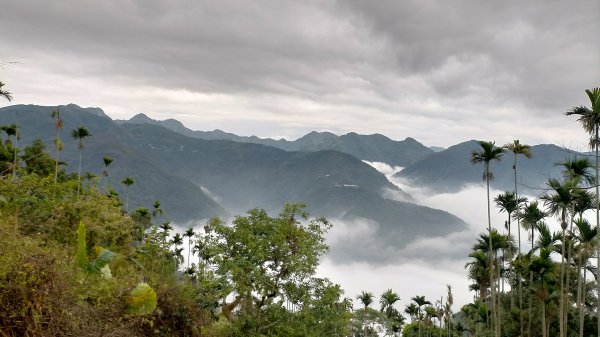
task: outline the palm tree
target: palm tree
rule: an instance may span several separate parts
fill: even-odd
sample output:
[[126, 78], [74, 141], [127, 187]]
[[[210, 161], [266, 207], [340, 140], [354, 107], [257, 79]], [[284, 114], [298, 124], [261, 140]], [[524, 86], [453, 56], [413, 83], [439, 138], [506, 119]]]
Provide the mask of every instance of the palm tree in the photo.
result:
[[546, 249], [541, 249], [540, 256], [533, 256], [529, 264], [530, 273], [534, 275], [534, 282], [532, 285], [532, 289], [540, 301], [542, 308], [541, 313], [542, 337], [548, 337], [548, 334], [546, 320], [546, 306], [553, 297], [553, 294], [556, 290], [556, 281], [554, 277], [554, 263], [550, 257], [550, 251]]
[[79, 196], [81, 180], [81, 172], [82, 156], [82, 152], [85, 146], [85, 139], [93, 135], [88, 131], [86, 127], [81, 125], [74, 129], [71, 133], [71, 137], [78, 141], [79, 157], [78, 181], [77, 195]]
[[[517, 172], [517, 159], [518, 155], [522, 155], [529, 159], [532, 157], [531, 149], [530, 145], [525, 144], [521, 144], [519, 140], [513, 140], [513, 142], [505, 145], [504, 148], [513, 153], [514, 157], [513, 165], [512, 167], [514, 175], [514, 190], [515, 198], [519, 199], [518, 195]], [[521, 256], [521, 230], [520, 221], [517, 216], [518, 244], [518, 248], [519, 256]], [[521, 282], [518, 283], [519, 287], [518, 291], [519, 293], [519, 308], [522, 312], [522, 287]], [[520, 325], [520, 330], [522, 336], [524, 328], [522, 314], [521, 316]]]
[[419, 332], [419, 337], [421, 334], [421, 322], [423, 318], [421, 307], [432, 304], [431, 302], [425, 299], [425, 296], [415, 296], [410, 299], [418, 306], [418, 317], [419, 321], [418, 324], [419, 324], [418, 328]]
[[203, 269], [199, 269], [202, 267], [202, 254], [201, 256], [202, 250], [202, 245], [199, 237], [198, 240], [194, 241], [194, 243], [192, 247], [192, 256], [193, 256], [197, 254], [198, 256], [198, 266], [199, 272], [203, 272]]
[[57, 109], [51, 112], [51, 116], [54, 120], [56, 135], [54, 142], [56, 151], [55, 160], [55, 173], [54, 182], [56, 185], [57, 181], [59, 164], [59, 151], [62, 151], [63, 147], [63, 144], [60, 138], [60, 132], [63, 127], [63, 122], [60, 114], [60, 110], [57, 106]]
[[182, 252], [183, 252], [183, 248], [175, 248], [174, 250], [174, 254], [176, 270], [177, 270], [179, 266], [183, 261], [183, 257]]
[[190, 259], [191, 247], [192, 241], [192, 237], [196, 234], [194, 231], [193, 227], [189, 227], [184, 233], [184, 237], [187, 237], [188, 239], [188, 252], [187, 267], [189, 268]]
[[144, 236], [146, 229], [150, 226], [151, 220], [150, 213], [148, 209], [143, 207], [141, 207], [132, 212], [132, 218], [137, 221], [140, 232], [140, 241], [143, 242], [144, 240]]
[[[515, 248], [511, 237], [501, 234], [493, 228], [491, 234], [481, 233], [472, 249], [475, 251], [479, 250], [487, 254], [492, 254], [494, 257], [491, 267], [492, 270], [497, 270], [497, 274], [495, 274], [491, 283], [491, 288], [496, 288], [500, 289], [500, 281], [503, 277], [505, 271], [503, 264], [504, 257], [500, 259], [498, 256], [498, 251], [508, 251], [511, 255]], [[499, 317], [500, 313], [498, 313]]]
[[[543, 219], [547, 216], [546, 212], [540, 209], [538, 201], [533, 201], [516, 214], [524, 230], [531, 230], [530, 236], [531, 242], [531, 254], [533, 254], [534, 246], [535, 232], [538, 228]], [[532, 297], [531, 292], [528, 296], [528, 336], [531, 336], [532, 314]], [[533, 274], [529, 271], [529, 286], [533, 285]]]
[[134, 179], [130, 176], [126, 177], [121, 181], [122, 184], [126, 186], [126, 212], [128, 212], [128, 206], [129, 192], [130, 186], [134, 184]]
[[108, 156], [104, 156], [103, 159], [103, 161], [105, 168], [102, 173], [105, 178], [105, 190], [107, 189], [109, 172], [108, 169], [109, 165], [113, 162], [113, 159], [112, 158]]
[[358, 300], [363, 304], [364, 308], [365, 309], [366, 309], [372, 304], [374, 300], [374, 296], [371, 292], [361, 291], [361, 292], [357, 297]]
[[[600, 181], [599, 176], [600, 160], [598, 148], [600, 144], [599, 132], [600, 122], [600, 88], [598, 87], [591, 89], [586, 89], [585, 91], [591, 103], [591, 109], [584, 106], [574, 107], [565, 112], [566, 116], [574, 115], [579, 116], [578, 121], [580, 121], [584, 129], [590, 136], [589, 142], [590, 148], [595, 151], [595, 175], [596, 181]], [[596, 227], [600, 229], [600, 197], [596, 201]], [[600, 282], [597, 282], [597, 312], [600, 312]], [[597, 248], [597, 269], [600, 273], [600, 244]], [[597, 317], [597, 335], [600, 336], [600, 313]], [[600, 196], [600, 191], [598, 184], [595, 184], [596, 196]]]
[[[581, 218], [575, 221], [575, 224], [578, 230], [576, 238], [579, 243], [577, 247], [577, 264], [578, 272], [576, 304], [578, 310], [579, 320], [579, 336], [583, 337], [584, 315], [584, 309], [585, 297], [587, 293], [587, 289], [582, 289], [582, 285], [586, 286], [586, 273], [587, 269], [585, 267], [589, 258], [593, 256], [598, 240], [598, 228], [592, 228], [588, 221], [585, 219]], [[583, 281], [581, 277], [581, 268], [583, 268]]]
[[[491, 233], [491, 222], [490, 199], [489, 186], [493, 176], [490, 167], [492, 161], [500, 161], [504, 151], [503, 148], [496, 147], [494, 142], [478, 141], [478, 145], [482, 148], [478, 151], [474, 149], [471, 154], [471, 164], [475, 165], [483, 162], [484, 166], [483, 179], [486, 181], [487, 195], [488, 232]], [[494, 327], [495, 337], [500, 337], [501, 330], [500, 327], [500, 317], [497, 316], [495, 292], [494, 287], [491, 286], [491, 293], [492, 301], [491, 305], [492, 315], [492, 322]], [[490, 267], [490, 285], [494, 284], [493, 279], [493, 269]], [[492, 266], [492, 256], [490, 251], [489, 261], [490, 259], [490, 266]], [[490, 246], [492, 245], [490, 241]]]
[[444, 309], [446, 324], [447, 325], [448, 337], [452, 336], [451, 335], [451, 319], [453, 315], [452, 312], [452, 305], [454, 304], [452, 291], [452, 287], [448, 284], [446, 285], [447, 289], [447, 297], [446, 302], [444, 306]]
[[174, 247], [174, 256], [176, 265], [176, 269], [177, 271], [179, 264], [183, 261], [183, 257], [182, 253], [183, 249], [178, 247], [183, 244], [183, 238], [180, 233], [176, 233], [173, 237], [171, 241], [171, 243]]
[[566, 218], [569, 211], [577, 198], [576, 193], [578, 183], [578, 179], [567, 179], [562, 183], [554, 178], [549, 180], [547, 184], [550, 190], [549, 192], [545, 192], [540, 198], [549, 209], [549, 213], [560, 217], [562, 231], [561, 266], [559, 286], [560, 285], [559, 313], [560, 321], [559, 320], [560, 336], [562, 337], [566, 336], [565, 315], [565, 272], [564, 262], [565, 258], [566, 232], [568, 225]]
[[471, 286], [471, 290], [475, 290], [479, 292], [478, 299], [484, 301], [487, 299], [487, 290], [490, 286], [489, 279], [489, 261], [487, 252], [480, 250], [474, 250], [468, 256], [473, 259], [465, 264], [465, 268], [468, 268], [468, 278], [474, 281], [476, 283]]
[[406, 304], [404, 312], [410, 316], [411, 320], [411, 322], [413, 322], [418, 318], [419, 312], [419, 308], [416, 303], [411, 303], [407, 305]]
[[12, 101], [12, 93], [8, 92], [1, 88], [5, 85], [5, 84], [0, 81], [0, 97], [2, 97], [8, 101]]
[[[4, 130], [7, 135], [6, 145], [11, 144], [12, 147], [14, 152], [13, 153], [13, 163], [12, 172], [13, 180], [16, 179], [16, 173], [18, 153], [18, 140], [20, 136], [18, 129], [18, 112], [17, 115], [17, 124], [14, 124], [4, 127]], [[10, 139], [11, 136], [15, 136], [15, 142], [13, 145]]]
[[[508, 218], [506, 223], [508, 231], [508, 236], [511, 237], [511, 220], [514, 213], [518, 211], [522, 204], [527, 202], [527, 198], [523, 197], [517, 198], [516, 193], [512, 192], [504, 192], [506, 193], [499, 194], [494, 200], [496, 204], [499, 208], [501, 212], [506, 212]], [[511, 296], [511, 310], [514, 306], [514, 296]], [[511, 287], [517, 284], [516, 280], [512, 283]], [[509, 256], [509, 260], [512, 261], [512, 252]], [[512, 264], [513, 263], [509, 263], [509, 269]], [[520, 249], [520, 245], [518, 248]]]
[[381, 296], [380, 301], [381, 307], [380, 311], [385, 312], [387, 317], [390, 318], [392, 317], [394, 313], [394, 309], [393, 307], [396, 302], [400, 300], [400, 298], [398, 294], [392, 291], [392, 289], [387, 289]]
[[166, 239], [168, 238], [169, 234], [170, 231], [174, 229], [173, 228], [170, 223], [169, 221], [168, 221], [161, 223], [160, 228], [162, 229], [163, 233], [163, 244], [166, 244]]
[[[580, 158], [567, 159], [563, 162], [555, 164], [563, 167], [562, 175], [566, 179], [575, 180], [577, 186], [585, 187], [594, 185], [596, 181], [592, 171], [593, 169], [593, 163], [586, 157]], [[574, 195], [575, 199], [571, 205], [571, 216], [570, 227], [571, 239], [573, 236], [573, 221], [576, 214], [579, 213], [581, 218], [584, 211], [592, 207], [588, 208], [589, 204], [594, 201], [593, 196], [587, 190], [574, 188], [572, 192]], [[573, 240], [568, 240], [568, 245], [566, 258], [568, 262], [573, 255], [572, 253], [573, 245]], [[570, 288], [570, 274], [571, 268], [566, 268], [566, 291], [568, 292]], [[566, 296], [565, 308], [570, 308], [569, 301], [570, 297]], [[568, 312], [565, 312], [565, 326], [566, 328]], [[580, 265], [574, 260], [575, 265]]]
[[162, 207], [161, 209], [161, 204], [159, 200], [155, 200], [153, 207], [152, 216], [155, 217], [160, 216], [164, 214]]
[[567, 158], [564, 162], [560, 162], [555, 164], [557, 166], [562, 166], [563, 168], [562, 175], [567, 179], [577, 179], [580, 184], [584, 185], [591, 186], [595, 184], [596, 179], [592, 171], [595, 165], [587, 158]]
[[[470, 320], [472, 320], [475, 324], [475, 336], [479, 336], [478, 329], [479, 324], [484, 322], [488, 322], [489, 316], [490, 311], [487, 306], [483, 301], [479, 300], [472, 303], [470, 303], [462, 307], [461, 310], [466, 316]], [[471, 332], [471, 330], [468, 331]]]

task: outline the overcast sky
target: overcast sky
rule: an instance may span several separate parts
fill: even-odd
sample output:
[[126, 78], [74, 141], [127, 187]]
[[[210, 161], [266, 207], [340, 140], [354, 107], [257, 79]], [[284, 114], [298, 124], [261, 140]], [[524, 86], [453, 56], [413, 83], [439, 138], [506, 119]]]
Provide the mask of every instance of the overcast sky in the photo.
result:
[[0, 19], [0, 79], [14, 95], [14, 103], [53, 105], [71, 103], [101, 107], [113, 118], [128, 118], [142, 111], [155, 119], [177, 118], [193, 129], [208, 130], [218, 128], [239, 134], [294, 139], [311, 130], [384, 134], [396, 140], [411, 136], [428, 145], [447, 146], [466, 139], [492, 139], [504, 144], [516, 137], [527, 143], [585, 144], [585, 137], [576, 122], [561, 115], [564, 110], [575, 105], [589, 105], [583, 89], [600, 86], [600, 0], [549, 1], [545, 0], [518, 1], [432, 0], [394, 1], [293, 1], [162, 0], [96, 1], [66, 0], [58, 1], [1, 1]]

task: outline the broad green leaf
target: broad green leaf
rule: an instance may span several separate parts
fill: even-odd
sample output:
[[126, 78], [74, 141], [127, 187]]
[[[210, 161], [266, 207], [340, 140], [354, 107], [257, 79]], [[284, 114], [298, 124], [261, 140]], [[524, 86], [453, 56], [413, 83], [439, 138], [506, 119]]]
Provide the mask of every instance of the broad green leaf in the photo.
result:
[[127, 302], [126, 313], [132, 315], [147, 315], [152, 313], [155, 309], [157, 305], [157, 297], [155, 292], [151, 286], [146, 283], [140, 283], [131, 291], [126, 301]]
[[99, 248], [99, 253], [97, 257], [97, 258], [90, 262], [88, 266], [88, 270], [91, 272], [98, 272], [103, 268], [108, 265], [108, 263], [117, 255], [111, 251], [107, 249], [101, 248]]

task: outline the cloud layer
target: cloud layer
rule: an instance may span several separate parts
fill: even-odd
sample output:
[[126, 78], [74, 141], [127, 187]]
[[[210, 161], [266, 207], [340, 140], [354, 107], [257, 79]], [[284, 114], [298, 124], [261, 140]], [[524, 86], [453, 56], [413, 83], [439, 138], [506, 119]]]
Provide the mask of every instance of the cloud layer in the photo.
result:
[[587, 104], [583, 89], [599, 85], [596, 74], [600, 73], [599, 48], [595, 32], [600, 29], [596, 13], [600, 12], [600, 3], [593, 0], [564, 2], [528, 1], [483, 2], [471, 0], [452, 1], [332, 1], [283, 2], [271, 0], [253, 1], [83, 1], [48, 2], [28, 0], [5, 3], [1, 13], [0, 62], [16, 61], [20, 64], [2, 64], [0, 77], [14, 93], [16, 103], [55, 104], [69, 102], [102, 107], [112, 117], [125, 118], [142, 111], [159, 120], [173, 116], [195, 129], [219, 128], [247, 135], [295, 138], [310, 130], [330, 130], [334, 132], [382, 133], [400, 139], [410, 135], [429, 145], [449, 145], [468, 138], [521, 139], [529, 143], [585, 143], [585, 138], [575, 122], [566, 124], [561, 112], [574, 105]]

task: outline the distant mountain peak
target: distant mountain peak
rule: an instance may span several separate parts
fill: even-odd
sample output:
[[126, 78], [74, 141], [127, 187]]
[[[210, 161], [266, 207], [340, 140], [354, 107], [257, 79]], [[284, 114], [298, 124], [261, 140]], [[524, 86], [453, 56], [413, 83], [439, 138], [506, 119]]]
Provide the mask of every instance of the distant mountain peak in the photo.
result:
[[141, 123], [141, 122], [145, 123], [152, 122], [156, 122], [156, 120], [152, 119], [143, 113], [139, 113], [137, 114], [128, 120], [128, 122], [135, 123]]

